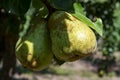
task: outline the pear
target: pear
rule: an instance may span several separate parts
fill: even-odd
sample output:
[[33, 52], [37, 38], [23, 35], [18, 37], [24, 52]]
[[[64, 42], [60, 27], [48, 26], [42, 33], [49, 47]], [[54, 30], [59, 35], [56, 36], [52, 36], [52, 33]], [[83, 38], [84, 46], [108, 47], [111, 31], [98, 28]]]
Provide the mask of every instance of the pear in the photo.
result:
[[92, 55], [92, 53], [94, 53], [96, 49], [97, 42], [96, 41], [96, 37], [93, 31], [84, 23], [73, 16], [69, 13], [64, 11], [57, 11], [53, 13], [50, 17], [48, 22], [48, 26], [50, 31], [50, 35], [52, 43], [52, 50], [54, 54], [59, 60], [66, 61], [73, 61], [83, 58], [87, 57], [88, 55]]
[[53, 56], [51, 49], [51, 46], [49, 33], [47, 27], [47, 22], [43, 20], [35, 20], [33, 21], [32, 22], [30, 28], [30, 29], [26, 35], [21, 39], [18, 40], [16, 47], [16, 56], [23, 66], [31, 70], [35, 71], [39, 71], [44, 69], [50, 65], [48, 64], [52, 64], [51, 63]]

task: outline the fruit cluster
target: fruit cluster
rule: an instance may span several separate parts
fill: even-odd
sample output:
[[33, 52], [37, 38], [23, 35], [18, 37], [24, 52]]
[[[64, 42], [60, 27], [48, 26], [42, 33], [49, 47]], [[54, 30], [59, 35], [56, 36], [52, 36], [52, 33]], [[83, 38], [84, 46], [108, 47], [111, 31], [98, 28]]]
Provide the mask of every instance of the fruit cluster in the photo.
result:
[[45, 69], [45, 68], [51, 64], [54, 58], [52, 57], [55, 56], [58, 60], [62, 61], [69, 62], [77, 60], [85, 57], [92, 54], [96, 49], [97, 44], [96, 39], [96, 37], [93, 31], [84, 23], [73, 16], [69, 13], [65, 11], [55, 11], [50, 17], [48, 21], [48, 22], [44, 20], [40, 19], [35, 19], [32, 21], [31, 22], [30, 28], [27, 34], [17, 42], [16, 49], [16, 56], [23, 66], [29, 69], [34, 70], [36, 71]]

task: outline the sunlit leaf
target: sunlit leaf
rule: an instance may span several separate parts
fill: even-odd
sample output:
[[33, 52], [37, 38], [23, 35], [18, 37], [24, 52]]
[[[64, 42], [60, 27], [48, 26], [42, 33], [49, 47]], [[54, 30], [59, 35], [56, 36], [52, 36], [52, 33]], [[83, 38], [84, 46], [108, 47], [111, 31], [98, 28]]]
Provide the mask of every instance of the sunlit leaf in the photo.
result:
[[76, 3], [73, 4], [74, 8], [74, 11], [77, 13], [81, 13], [82, 15], [86, 15], [86, 11], [85, 13], [84, 9], [81, 4], [76, 2]]
[[[103, 27], [102, 20], [99, 18], [97, 18], [96, 22], [93, 22], [88, 18], [84, 15], [83, 9], [80, 4], [79, 6], [78, 3], [74, 3], [73, 7], [74, 6], [75, 13], [73, 13], [71, 14], [80, 20], [85, 23], [90, 27], [93, 29], [101, 36], [103, 35]], [[82, 10], [79, 10], [80, 9]]]

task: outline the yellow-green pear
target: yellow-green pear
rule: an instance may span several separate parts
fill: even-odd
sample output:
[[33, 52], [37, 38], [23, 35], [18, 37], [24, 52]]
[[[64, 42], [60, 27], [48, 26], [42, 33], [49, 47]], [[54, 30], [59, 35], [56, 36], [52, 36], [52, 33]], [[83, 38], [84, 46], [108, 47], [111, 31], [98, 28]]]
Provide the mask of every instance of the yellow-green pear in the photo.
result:
[[50, 32], [50, 35], [52, 43], [52, 48], [53, 52], [57, 59], [58, 58], [59, 60], [66, 61], [74, 61], [85, 57], [92, 54], [95, 51], [97, 43], [96, 41], [96, 37], [93, 31], [84, 23], [73, 16], [69, 13], [64, 11], [57, 11], [53, 13], [50, 17], [48, 23], [49, 28]]

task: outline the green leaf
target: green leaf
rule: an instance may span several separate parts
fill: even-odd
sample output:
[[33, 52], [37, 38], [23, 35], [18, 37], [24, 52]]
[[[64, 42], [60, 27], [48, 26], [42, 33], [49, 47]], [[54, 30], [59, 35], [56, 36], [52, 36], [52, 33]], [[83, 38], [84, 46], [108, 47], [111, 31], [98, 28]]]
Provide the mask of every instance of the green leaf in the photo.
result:
[[19, 36], [20, 34], [20, 38], [21, 37], [25, 36], [29, 28], [32, 23], [31, 24], [32, 20], [37, 19], [46, 18], [47, 17], [49, 13], [47, 8], [46, 5], [39, 0], [32, 0], [31, 3], [30, 7], [26, 13], [25, 14], [25, 19], [26, 19], [24, 23], [21, 23], [20, 27], [24, 29], [20, 32]]
[[74, 1], [72, 0], [47, 0], [53, 8], [60, 10], [65, 10], [66, 11], [73, 10], [73, 5]]
[[78, 13], [81, 13], [82, 15], [86, 15], [86, 11], [85, 13], [84, 9], [81, 4], [76, 2], [76, 3], [73, 4], [74, 8], [74, 11]]
[[26, 13], [25, 16], [25, 21], [20, 24], [20, 28], [24, 29], [19, 33], [20, 37], [22, 37], [26, 35], [28, 28], [29, 28], [31, 23], [30, 24], [32, 17], [33, 19], [33, 15], [35, 12], [35, 10], [32, 6], [32, 4]]
[[35, 9], [35, 16], [41, 18], [47, 18], [47, 17], [49, 13], [48, 9], [44, 3], [40, 0], [32, 0], [32, 5]]
[[76, 12], [71, 14], [86, 24], [93, 29], [101, 36], [103, 35], [103, 27], [102, 20], [99, 18], [97, 18], [96, 22], [93, 22], [85, 16], [83, 9], [79, 3], [74, 3], [73, 7], [74, 5], [74, 9], [75, 11], [73, 12]]

